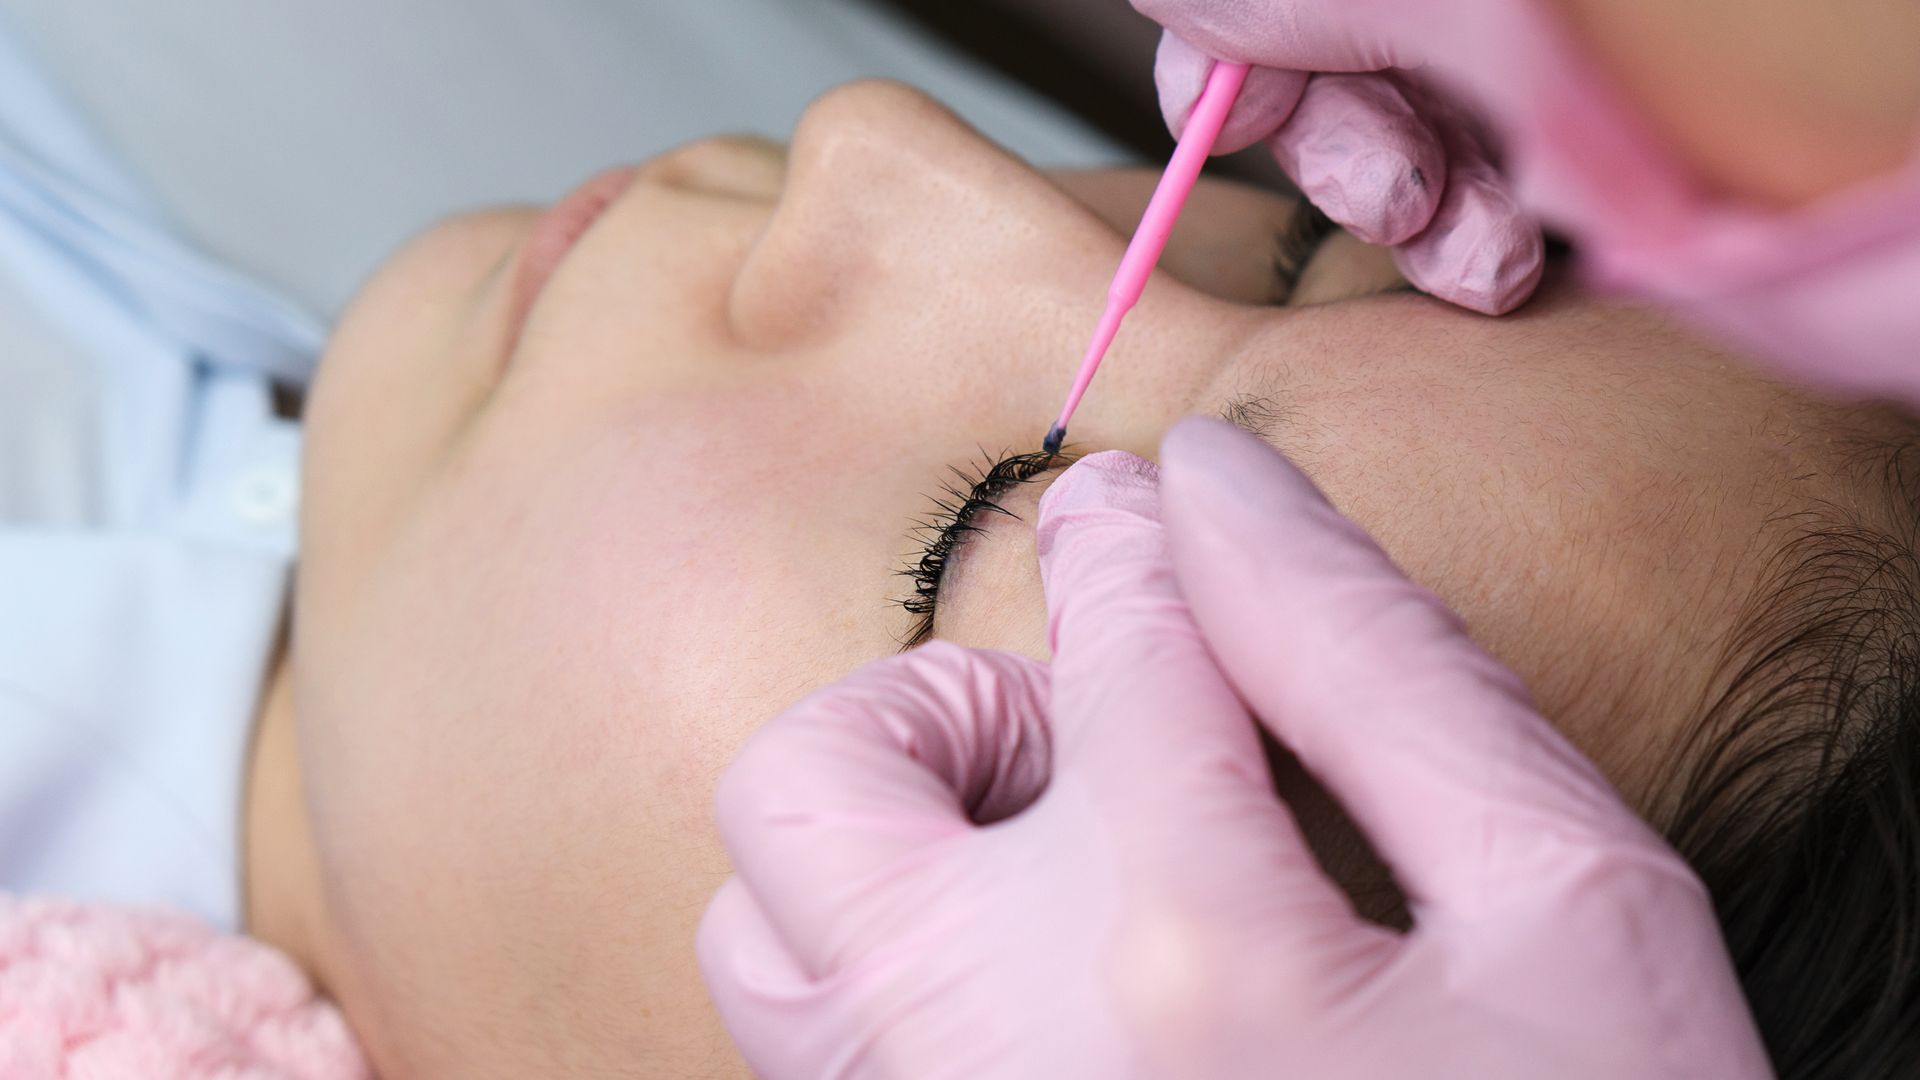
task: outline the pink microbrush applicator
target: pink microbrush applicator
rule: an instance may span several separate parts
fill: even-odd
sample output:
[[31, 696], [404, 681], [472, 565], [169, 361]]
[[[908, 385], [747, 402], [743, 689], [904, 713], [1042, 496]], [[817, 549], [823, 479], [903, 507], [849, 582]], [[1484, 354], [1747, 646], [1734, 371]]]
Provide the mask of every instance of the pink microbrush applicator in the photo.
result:
[[1221, 62], [1214, 65], [1166, 170], [1155, 191], [1109, 287], [1107, 303], [1062, 410], [1042, 444], [1048, 454], [1058, 454], [1065, 439], [1066, 428], [1126, 316], [1140, 298], [1247, 77], [1249, 65]]

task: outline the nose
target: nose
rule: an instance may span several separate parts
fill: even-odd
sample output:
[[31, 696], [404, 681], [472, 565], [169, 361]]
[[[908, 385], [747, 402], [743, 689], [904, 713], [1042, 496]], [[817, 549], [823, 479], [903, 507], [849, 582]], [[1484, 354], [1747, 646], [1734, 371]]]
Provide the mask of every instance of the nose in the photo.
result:
[[952, 291], [1029, 274], [1048, 289], [1069, 288], [1079, 296], [1099, 296], [1098, 266], [1118, 256], [1119, 238], [1079, 203], [924, 94], [894, 82], [868, 81], [833, 89], [810, 106], [795, 129], [788, 157], [786, 187], [768, 227], [743, 266], [729, 307], [735, 331], [745, 343], [789, 346], [819, 341], [857, 319], [900, 318], [902, 305], [951, 303]]
[[785, 185], [786, 147], [757, 136], [732, 135], [707, 138], [682, 146], [639, 167], [637, 179], [705, 194], [769, 203], [776, 201]]

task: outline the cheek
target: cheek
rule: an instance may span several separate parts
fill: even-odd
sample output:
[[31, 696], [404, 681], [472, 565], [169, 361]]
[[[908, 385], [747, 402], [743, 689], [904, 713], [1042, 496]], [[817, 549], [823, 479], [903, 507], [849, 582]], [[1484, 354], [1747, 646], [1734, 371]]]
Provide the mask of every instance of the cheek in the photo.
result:
[[[819, 585], [769, 553], [764, 540], [781, 514], [777, 493], [734, 485], [658, 484], [650, 471], [572, 456], [554, 459], [523, 438], [510, 453], [468, 452], [446, 466], [406, 527], [386, 544], [351, 597], [316, 596], [308, 621], [315, 664], [348, 674], [361, 700], [341, 713], [343, 752], [365, 755], [340, 770], [353, 776], [391, 771], [399, 757], [382, 745], [389, 733], [433, 752], [413, 764], [437, 774], [432, 779], [504, 795], [539, 777], [584, 777], [605, 771], [609, 759], [631, 762], [637, 790], [698, 799], [700, 792], [649, 784], [645, 775], [664, 747], [728, 743], [766, 717], [780, 695], [833, 662], [818, 649], [770, 647], [803, 639], [835, 616]], [[653, 465], [668, 475], [692, 475], [695, 466], [656, 453]], [[704, 718], [725, 702], [736, 720], [716, 727]], [[569, 796], [541, 787], [548, 804]], [[332, 657], [316, 652], [325, 641], [340, 651]]]
[[[691, 920], [726, 868], [711, 828], [711, 784], [747, 734], [795, 697], [892, 647], [878, 593], [890, 568], [875, 559], [869, 597], [829, 540], [792, 539], [793, 488], [778, 471], [758, 481], [708, 456], [712, 417], [662, 418], [641, 446], [629, 433], [602, 439], [503, 404], [485, 416], [348, 594], [303, 593], [296, 657], [303, 748], [320, 853], [340, 891], [334, 910], [374, 952], [388, 951], [438, 978], [480, 978], [504, 954], [531, 965], [579, 952], [591, 938], [655, 932], [633, 924], [632, 911], [662, 912], [660, 954], [691, 960]], [[611, 954], [593, 976], [628, 984], [636, 977]]]
[[518, 211], [500, 211], [454, 219], [416, 238], [382, 268], [351, 304], [330, 341], [304, 409], [302, 575], [354, 574], [368, 539], [390, 534], [451, 442], [492, 389], [503, 338], [496, 312], [502, 299], [502, 269], [532, 214]]

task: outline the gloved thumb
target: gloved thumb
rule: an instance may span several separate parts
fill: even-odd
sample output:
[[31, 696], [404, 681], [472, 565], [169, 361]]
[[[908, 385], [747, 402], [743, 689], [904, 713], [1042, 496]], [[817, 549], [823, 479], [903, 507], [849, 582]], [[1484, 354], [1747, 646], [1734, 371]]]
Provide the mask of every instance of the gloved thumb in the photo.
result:
[[[1257, 67], [1251, 70], [1213, 148], [1215, 155], [1240, 151], [1273, 135], [1292, 115], [1310, 78], [1306, 71]], [[1155, 77], [1161, 108], [1168, 127], [1176, 139], [1182, 135], [1216, 60], [1176, 35], [1169, 32], [1162, 37], [1156, 58]]]
[[1131, 867], [1157, 866], [1153, 888], [1163, 902], [1190, 912], [1237, 911], [1277, 955], [1309, 952], [1356, 923], [1349, 901], [1324, 874], [1290, 812], [1278, 798], [1248, 710], [1222, 673], [1181, 598], [1160, 519], [1156, 468], [1151, 462], [1117, 450], [1088, 455], [1060, 477], [1042, 499], [1036, 535], [1048, 605], [1056, 792], [1084, 792], [1098, 805], [1108, 828], [1126, 839]]

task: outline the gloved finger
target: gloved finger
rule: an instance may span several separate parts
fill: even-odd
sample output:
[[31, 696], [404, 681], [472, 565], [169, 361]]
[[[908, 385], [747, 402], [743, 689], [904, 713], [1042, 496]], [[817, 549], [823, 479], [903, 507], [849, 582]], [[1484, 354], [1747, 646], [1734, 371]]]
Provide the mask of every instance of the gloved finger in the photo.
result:
[[1539, 223], [1519, 205], [1506, 178], [1495, 167], [1483, 143], [1464, 117], [1430, 113], [1443, 136], [1447, 161], [1445, 189], [1432, 221], [1421, 234], [1393, 249], [1395, 261], [1409, 281], [1424, 292], [1467, 309], [1490, 315], [1504, 314], [1526, 302], [1536, 290], [1544, 271], [1545, 243]]
[[[1207, 55], [1271, 68], [1304, 71], [1355, 72], [1417, 66], [1423, 60], [1407, 43], [1413, 36], [1401, 25], [1386, 24], [1350, 9], [1356, 5], [1315, 0], [1270, 0], [1223, 3], [1188, 0], [1131, 0], [1135, 9]], [[1416, 10], [1397, 15], [1400, 24], [1421, 14]]]
[[1053, 727], [1057, 760], [1064, 769], [1070, 757], [1090, 752], [1138, 754], [1141, 761], [1162, 760], [1196, 746], [1222, 747], [1230, 767], [1250, 781], [1261, 777], [1262, 758], [1252, 720], [1216, 668], [1179, 595], [1158, 514], [1157, 470], [1153, 463], [1117, 450], [1084, 457], [1065, 472], [1042, 498], [1035, 536], [1049, 612]]
[[[1304, 71], [1254, 67], [1250, 72], [1213, 148], [1215, 154], [1233, 153], [1259, 142], [1284, 124], [1295, 108], [1309, 77]], [[1171, 33], [1162, 36], [1155, 64], [1155, 79], [1162, 111], [1169, 130], [1177, 140], [1182, 134], [1216, 60]]]
[[1460, 621], [1431, 593], [1409, 581], [1362, 530], [1335, 510], [1307, 478], [1264, 442], [1224, 422], [1195, 418], [1180, 422], [1164, 439], [1162, 503], [1180, 584], [1223, 669], [1263, 721], [1344, 806], [1392, 868], [1417, 913], [1436, 904], [1469, 917], [1555, 880], [1556, 859], [1590, 860], [1598, 849], [1636, 850], [1663, 860], [1665, 846], [1625, 807], [1597, 771], [1535, 712], [1519, 680], [1466, 637]]
[[1280, 956], [1298, 954], [1294, 974], [1360, 923], [1347, 898], [1324, 874], [1274, 788], [1254, 723], [1202, 640], [1178, 589], [1161, 524], [1156, 466], [1130, 454], [1110, 450], [1081, 459], [1057, 480], [1042, 499], [1037, 522], [1037, 544], [1049, 612], [1056, 795], [1061, 790], [1092, 792], [1097, 812], [1125, 842], [1130, 863], [1159, 865], [1151, 878], [1162, 909], [1228, 919]]
[[970, 841], [976, 824], [1013, 814], [1037, 797], [1050, 775], [1050, 745], [1045, 723], [1048, 677], [1045, 666], [1026, 657], [936, 643], [870, 665], [795, 704], [755, 734], [719, 781], [715, 808], [721, 837], [738, 873], [810, 973], [838, 968], [849, 951], [887, 931], [879, 922], [895, 889], [911, 887], [913, 875], [937, 853]]
[[739, 877], [728, 878], [709, 903], [696, 934], [696, 953], [702, 976], [732, 1040], [757, 1077], [787, 1075], [793, 1062], [823, 1060], [821, 1053], [846, 1042], [832, 1007], [834, 984], [813, 979], [800, 964]]
[[1292, 115], [1269, 142], [1275, 158], [1309, 200], [1365, 243], [1397, 245], [1428, 229], [1443, 198], [1447, 180], [1447, 160], [1440, 137], [1416, 108], [1415, 102], [1397, 81], [1379, 74], [1319, 74], [1308, 83]]

